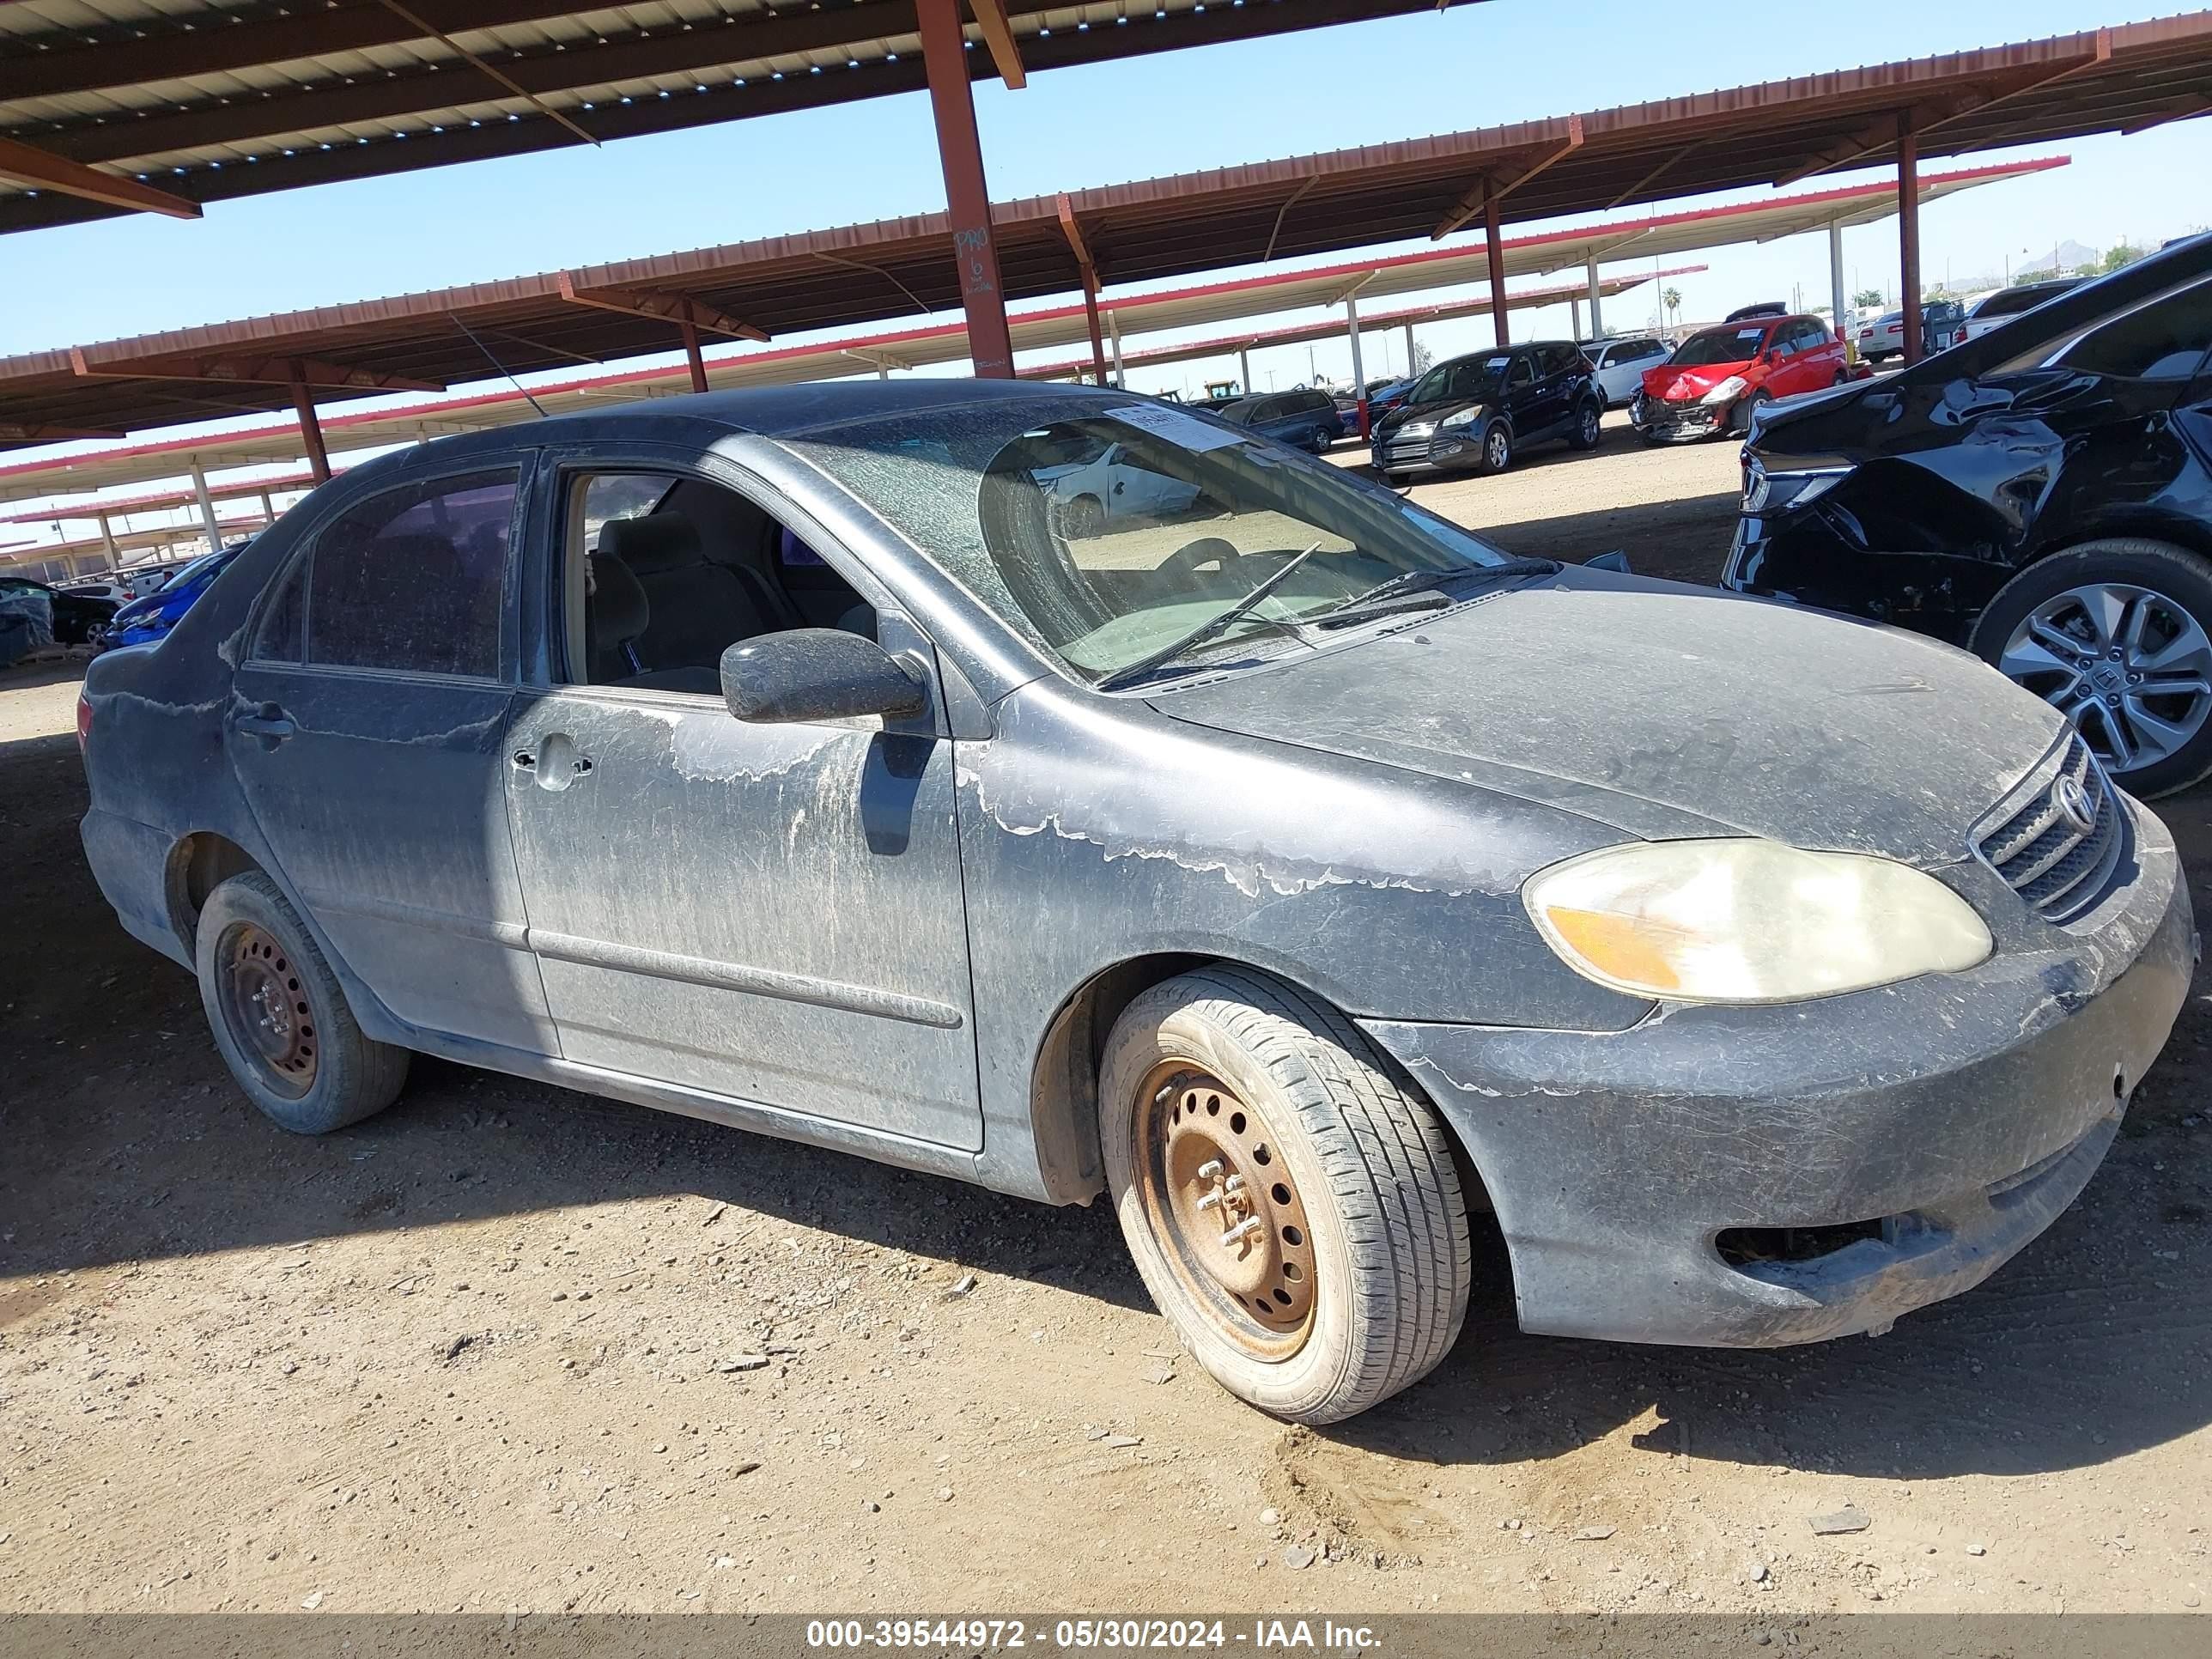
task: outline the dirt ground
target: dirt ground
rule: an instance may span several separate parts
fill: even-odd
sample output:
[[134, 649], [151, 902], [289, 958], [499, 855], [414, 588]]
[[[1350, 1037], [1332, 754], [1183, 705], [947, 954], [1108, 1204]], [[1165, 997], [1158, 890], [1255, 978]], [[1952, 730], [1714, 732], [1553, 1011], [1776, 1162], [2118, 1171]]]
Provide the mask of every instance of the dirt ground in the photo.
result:
[[[1751, 1633], [1822, 1611], [2185, 1611], [2212, 1596], [2212, 1114], [2206, 1085], [2212, 1014], [2202, 981], [2102, 1174], [2051, 1232], [1984, 1288], [1871, 1339], [1765, 1354], [1646, 1349], [1522, 1336], [1495, 1235], [1485, 1238], [1467, 1336], [1434, 1377], [1358, 1421], [1323, 1433], [1287, 1429], [1234, 1402], [1188, 1362], [1146, 1300], [1104, 1207], [1065, 1211], [429, 1060], [390, 1113], [331, 1139], [294, 1139], [254, 1115], [226, 1079], [188, 976], [124, 936], [93, 888], [75, 837], [83, 796], [69, 668], [0, 677], [0, 1610], [855, 1610], [1709, 1612]], [[1732, 447], [1648, 453], [1617, 429], [1594, 458], [1535, 458], [1504, 479], [1419, 487], [1419, 497], [1529, 553], [1626, 550], [1639, 571], [1711, 580], [1730, 528]], [[2212, 793], [2166, 802], [2203, 914], [2212, 910]], [[1815, 1536], [1808, 1518], [1853, 1505], [1870, 1518], [1863, 1532]]]

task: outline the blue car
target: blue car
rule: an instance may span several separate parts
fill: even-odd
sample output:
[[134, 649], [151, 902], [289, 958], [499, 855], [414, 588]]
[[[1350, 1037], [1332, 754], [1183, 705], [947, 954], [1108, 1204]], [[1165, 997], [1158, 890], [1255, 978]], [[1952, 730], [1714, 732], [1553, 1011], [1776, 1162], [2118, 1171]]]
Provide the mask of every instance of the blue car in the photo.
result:
[[97, 641], [99, 650], [156, 642], [164, 637], [227, 566], [252, 543], [249, 538], [227, 546], [187, 563], [161, 587], [119, 608], [100, 633]]
[[1295, 447], [1317, 453], [1324, 453], [1343, 433], [1334, 398], [1318, 390], [1303, 389], [1245, 398], [1218, 410], [1220, 418]]

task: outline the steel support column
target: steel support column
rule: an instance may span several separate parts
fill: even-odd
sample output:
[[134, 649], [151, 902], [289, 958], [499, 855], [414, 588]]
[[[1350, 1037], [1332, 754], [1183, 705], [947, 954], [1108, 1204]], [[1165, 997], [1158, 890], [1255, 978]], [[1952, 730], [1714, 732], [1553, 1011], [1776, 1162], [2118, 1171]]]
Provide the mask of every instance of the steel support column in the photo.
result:
[[1415, 343], [1413, 321], [1408, 320], [1404, 325], [1404, 335], [1407, 378], [1411, 379], [1416, 374], [1416, 366], [1414, 356]]
[[263, 508], [265, 520], [273, 525], [276, 517], [270, 494], [268, 490], [263, 490], [258, 493]]
[[697, 328], [690, 321], [680, 321], [678, 326], [689, 368], [691, 389], [696, 393], [703, 393], [709, 389]]
[[1501, 349], [1508, 345], [1510, 339], [1503, 253], [1502, 250], [1498, 195], [1493, 186], [1485, 192], [1484, 208], [1488, 275], [1492, 300], [1492, 316], [1495, 344]]
[[991, 223], [988, 191], [974, 110], [958, 0], [916, 0], [916, 12], [946, 190], [974, 374], [980, 378], [1014, 378], [1013, 355]]
[[1856, 353], [1851, 339], [1846, 315], [1842, 225], [1841, 221], [1832, 221], [1829, 227], [1829, 246], [1832, 286], [1832, 318], [1834, 329], [1845, 347], [1847, 362], [1855, 362]]
[[195, 498], [208, 539], [210, 550], [215, 550], [222, 545], [221, 527], [201, 465], [196, 458], [188, 464]]
[[1106, 317], [1110, 348], [1112, 374], [1112, 384], [1118, 389], [1125, 385], [1121, 342], [1117, 321], [1110, 312]]
[[1361, 351], [1359, 326], [1357, 311], [1356, 293], [1347, 293], [1345, 301], [1346, 309], [1358, 437], [1364, 441], [1370, 435], [1368, 400]]
[[1093, 384], [1104, 384], [1106, 368], [1105, 356], [1097, 300], [1097, 290], [1086, 269], [1084, 289], [1086, 320], [1091, 354]]
[[120, 564], [120, 554], [115, 541], [109, 515], [104, 512], [97, 515], [104, 546], [111, 568]]
[[1590, 330], [1589, 338], [1603, 338], [1604, 329], [1601, 319], [1601, 288], [1597, 259], [1594, 257], [1586, 262], [1586, 269]]
[[1923, 357], [1921, 283], [1921, 257], [1917, 179], [1917, 139], [1909, 115], [1900, 118], [1898, 141], [1898, 203], [1900, 252], [1904, 364], [1909, 368]]
[[318, 483], [329, 480], [331, 474], [326, 449], [310, 388], [304, 372], [298, 363], [292, 365], [291, 382], [295, 406], [312, 476]]
[[1571, 331], [1574, 338], [1580, 341], [1585, 338], [1595, 337], [1595, 334], [1587, 337], [1583, 332], [1581, 317], [1581, 301], [1578, 296], [1570, 298]]
[[1249, 396], [1253, 392], [1249, 359], [1249, 349], [1239, 347], [1238, 358], [1240, 368], [1239, 392]]

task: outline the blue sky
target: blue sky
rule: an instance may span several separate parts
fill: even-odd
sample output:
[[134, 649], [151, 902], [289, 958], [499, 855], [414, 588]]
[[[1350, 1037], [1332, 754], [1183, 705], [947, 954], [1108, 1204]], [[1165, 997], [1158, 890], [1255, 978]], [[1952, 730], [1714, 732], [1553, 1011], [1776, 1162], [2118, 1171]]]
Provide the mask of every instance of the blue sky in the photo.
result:
[[[658, 137], [216, 204], [197, 223], [140, 216], [0, 238], [0, 354], [942, 208], [944, 198], [926, 99], [918, 94]], [[993, 196], [1025, 195], [1565, 112], [2087, 28], [2157, 14], [2078, 0], [1951, 0], [1941, 8], [1896, 0], [1769, 6], [1749, 25], [1738, 6], [1655, 7], [1647, 0], [1489, 0], [1488, 3], [1039, 75], [1019, 94], [982, 82], [975, 92]], [[2065, 149], [2075, 164], [2056, 173], [1973, 191], [1930, 208], [1923, 226], [1928, 274], [1991, 272], [2067, 237], [2091, 245], [2170, 236], [2212, 219], [2200, 190], [2174, 185], [2212, 177], [2212, 121], [2197, 119], [2138, 136], [1978, 155], [1959, 165]], [[1714, 315], [1748, 298], [1826, 299], [1825, 236], [1703, 255], [1708, 274], [1678, 280], [1686, 319]], [[1847, 234], [1853, 286], [1895, 287], [1894, 222]], [[1489, 343], [1486, 321], [1436, 325], [1422, 337], [1440, 355]], [[1310, 373], [1304, 346], [1256, 359], [1255, 380], [1296, 384]], [[1654, 309], [1646, 288], [1608, 305], [1610, 324], [1638, 326]], [[1132, 374], [1143, 390], [1197, 384], [1208, 364]], [[1312, 366], [1325, 376], [1346, 374], [1349, 352], [1336, 343], [1316, 349]], [[1516, 324], [1518, 333], [1565, 333], [1565, 307]], [[1371, 352], [1395, 367], [1403, 345], [1376, 335]]]

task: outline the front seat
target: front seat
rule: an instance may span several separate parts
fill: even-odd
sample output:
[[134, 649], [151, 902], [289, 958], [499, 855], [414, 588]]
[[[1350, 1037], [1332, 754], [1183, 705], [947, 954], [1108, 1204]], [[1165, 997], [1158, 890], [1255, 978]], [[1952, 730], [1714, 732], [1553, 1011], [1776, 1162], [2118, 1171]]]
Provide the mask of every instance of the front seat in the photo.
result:
[[719, 668], [683, 667], [655, 672], [638, 672], [635, 642], [649, 630], [652, 610], [640, 579], [621, 560], [597, 553], [587, 559], [590, 583], [586, 608], [586, 647], [589, 684], [680, 691], [710, 696], [720, 694]]
[[726, 646], [777, 628], [754, 591], [732, 568], [706, 559], [697, 529], [688, 515], [665, 511], [635, 519], [610, 520], [599, 530], [599, 556], [617, 558], [635, 575], [648, 605], [648, 624], [634, 645], [640, 665], [647, 670], [703, 669], [715, 672]]

